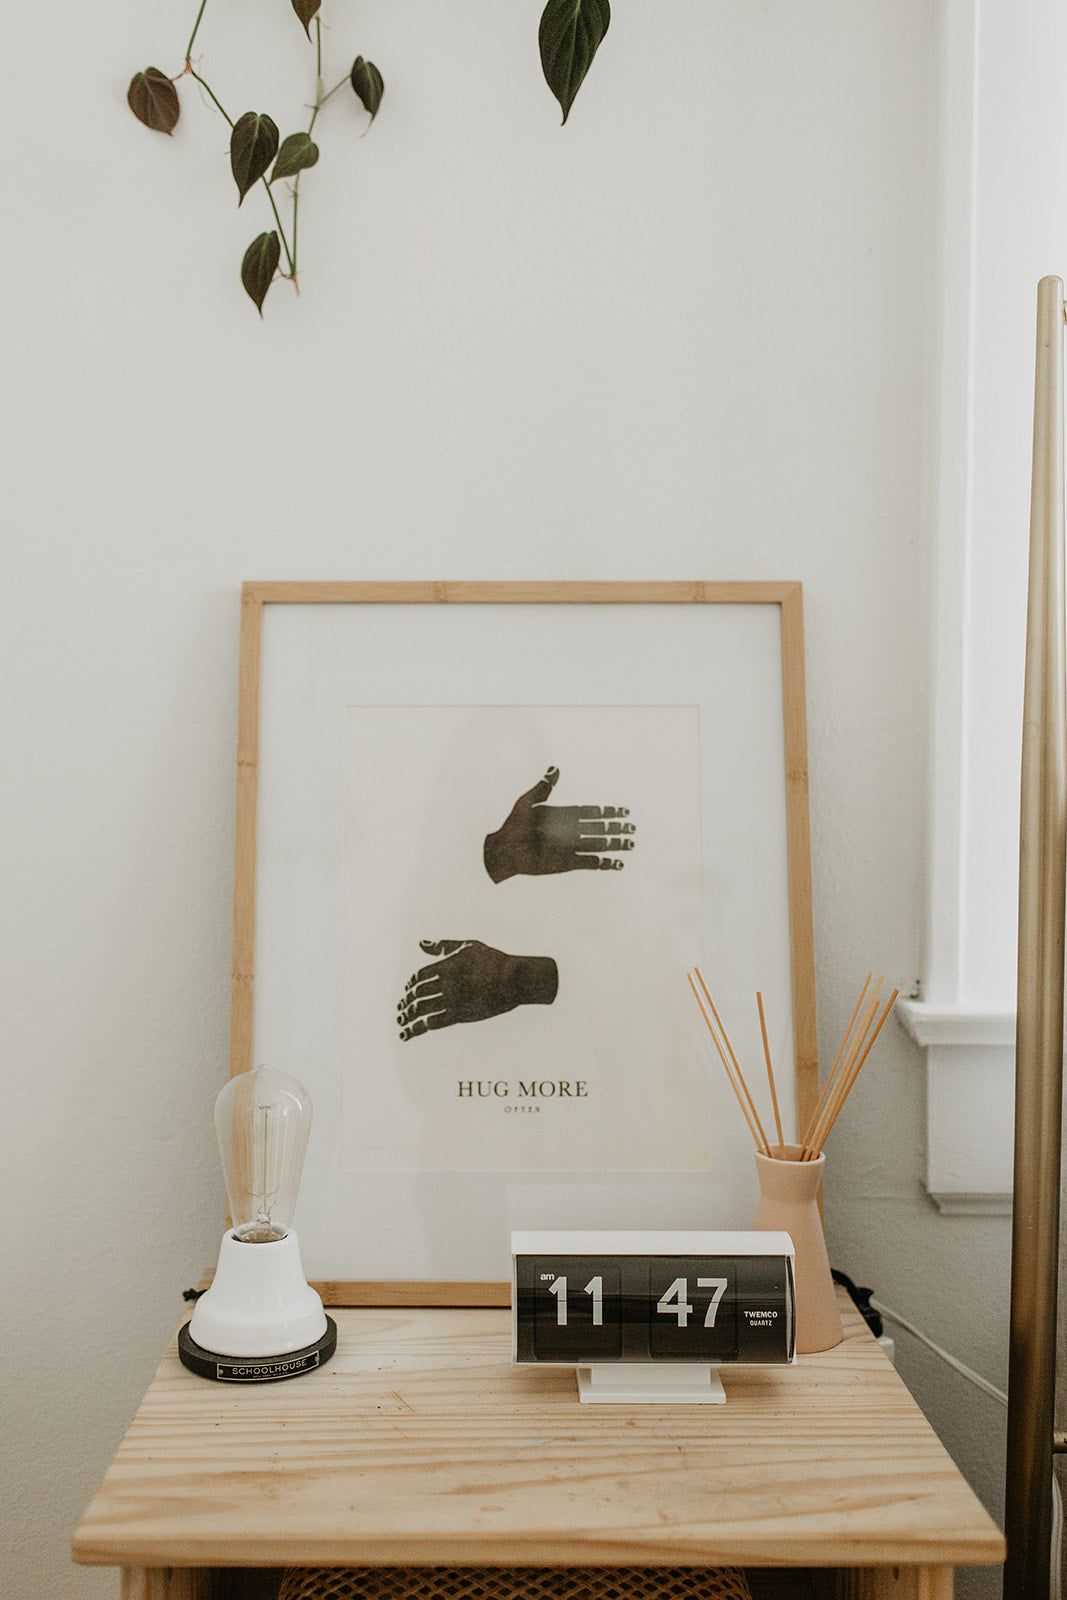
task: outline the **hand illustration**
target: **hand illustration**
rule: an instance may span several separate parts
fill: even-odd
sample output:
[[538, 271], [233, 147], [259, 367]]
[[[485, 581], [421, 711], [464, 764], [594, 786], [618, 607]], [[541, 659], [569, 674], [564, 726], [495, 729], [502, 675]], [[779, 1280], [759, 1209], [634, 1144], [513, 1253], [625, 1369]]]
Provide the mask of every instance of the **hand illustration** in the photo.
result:
[[542, 780], [518, 799], [501, 828], [484, 839], [483, 858], [488, 874], [496, 884], [516, 874], [532, 875], [555, 874], [574, 870], [621, 869], [625, 864], [613, 853], [632, 850], [634, 825], [620, 820], [630, 815], [626, 807], [588, 805], [578, 806], [549, 806], [545, 803], [559, 777], [559, 768], [550, 767]]
[[558, 970], [554, 958], [508, 955], [477, 940], [421, 940], [420, 949], [439, 960], [418, 970], [408, 981], [396, 1014], [402, 1042], [428, 1031], [500, 1015], [524, 1004], [552, 1005], [558, 991]]

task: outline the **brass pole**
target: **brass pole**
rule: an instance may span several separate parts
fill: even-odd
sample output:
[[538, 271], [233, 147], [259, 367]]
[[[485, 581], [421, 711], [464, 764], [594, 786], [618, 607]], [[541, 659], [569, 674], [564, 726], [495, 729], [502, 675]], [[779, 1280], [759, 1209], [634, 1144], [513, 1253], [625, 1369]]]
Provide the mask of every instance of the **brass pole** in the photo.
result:
[[1049, 1593], [1050, 1569], [1064, 999], [1064, 928], [1067, 869], [1067, 713], [1065, 709], [1063, 379], [1064, 285], [1058, 277], [1046, 277], [1039, 284], [1022, 760], [1014, 1173], [1006, 1504], [1007, 1557], [1003, 1593], [1006, 1600], [1043, 1600]]

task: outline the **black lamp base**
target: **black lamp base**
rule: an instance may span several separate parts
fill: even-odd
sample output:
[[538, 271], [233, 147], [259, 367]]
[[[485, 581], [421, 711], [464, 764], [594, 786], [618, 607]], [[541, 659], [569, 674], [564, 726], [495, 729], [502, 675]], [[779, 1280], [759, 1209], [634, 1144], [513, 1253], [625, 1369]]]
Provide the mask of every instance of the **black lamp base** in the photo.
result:
[[324, 1364], [335, 1352], [338, 1328], [332, 1318], [327, 1315], [325, 1332], [317, 1342], [301, 1349], [280, 1355], [253, 1357], [239, 1357], [220, 1355], [202, 1348], [189, 1335], [189, 1323], [183, 1324], [178, 1335], [178, 1348], [181, 1361], [187, 1368], [201, 1376], [217, 1381], [232, 1382], [269, 1382], [297, 1376]]

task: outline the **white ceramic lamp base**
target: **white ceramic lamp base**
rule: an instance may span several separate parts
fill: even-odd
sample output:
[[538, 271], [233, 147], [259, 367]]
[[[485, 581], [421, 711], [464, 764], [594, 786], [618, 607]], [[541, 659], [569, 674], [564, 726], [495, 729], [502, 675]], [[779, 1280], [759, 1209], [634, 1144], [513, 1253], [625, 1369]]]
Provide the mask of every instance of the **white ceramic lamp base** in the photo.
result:
[[313, 1346], [327, 1333], [327, 1319], [320, 1296], [305, 1281], [296, 1233], [290, 1229], [283, 1239], [262, 1243], [242, 1243], [231, 1230], [223, 1238], [213, 1284], [198, 1300], [189, 1325], [189, 1335], [202, 1350], [230, 1357], [278, 1357]]

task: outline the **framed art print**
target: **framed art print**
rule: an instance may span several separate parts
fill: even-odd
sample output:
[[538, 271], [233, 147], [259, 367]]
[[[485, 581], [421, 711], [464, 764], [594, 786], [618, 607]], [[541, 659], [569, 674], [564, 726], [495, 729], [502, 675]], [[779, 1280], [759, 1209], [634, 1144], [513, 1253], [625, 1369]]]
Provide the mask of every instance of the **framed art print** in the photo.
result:
[[732, 1228], [749, 1226], [756, 1196], [750, 1141], [690, 994], [685, 972], [700, 964], [742, 1063], [763, 1064], [754, 991], [763, 992], [787, 1138], [817, 1093], [801, 597], [797, 584], [261, 584], [243, 587], [231, 1072], [265, 1062], [302, 1079], [316, 1112], [297, 1218], [305, 1269], [331, 1303], [507, 1303], [510, 1231], [525, 1228]]

